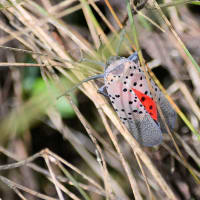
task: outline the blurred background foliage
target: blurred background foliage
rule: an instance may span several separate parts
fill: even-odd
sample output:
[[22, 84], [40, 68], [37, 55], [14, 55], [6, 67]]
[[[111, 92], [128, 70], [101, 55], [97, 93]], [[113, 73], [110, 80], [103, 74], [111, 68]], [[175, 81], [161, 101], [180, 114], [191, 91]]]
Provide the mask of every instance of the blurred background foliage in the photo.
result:
[[[103, 199], [167, 199], [196, 200], [200, 199], [200, 146], [199, 142], [200, 100], [200, 67], [200, 23], [199, 1], [154, 1], [96, 0], [39, 0], [35, 1], [25, 0], [0, 1], [0, 141], [0, 171], [0, 199]], [[84, 83], [67, 96], [58, 97], [86, 78], [103, 72], [103, 67], [110, 56], [118, 55], [127, 57], [137, 49], [141, 60], [147, 65], [150, 73], [161, 89], [166, 89], [169, 96], [165, 93], [178, 115], [174, 136], [177, 146], [175, 146], [169, 134], [164, 134], [164, 139], [162, 144], [156, 147], [150, 148], [139, 147], [123, 128], [107, 99], [97, 93], [97, 88], [103, 84], [102, 80]]]

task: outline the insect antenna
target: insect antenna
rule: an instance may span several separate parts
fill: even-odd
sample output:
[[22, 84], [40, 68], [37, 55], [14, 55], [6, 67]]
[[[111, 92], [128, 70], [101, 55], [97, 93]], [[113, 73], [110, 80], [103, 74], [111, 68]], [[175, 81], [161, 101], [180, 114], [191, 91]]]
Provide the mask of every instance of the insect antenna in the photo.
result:
[[87, 78], [83, 80], [79, 83], [74, 86], [70, 89], [66, 91], [66, 92], [56, 98], [58, 99], [63, 96], [67, 95], [72, 92], [78, 87], [84, 83], [89, 81], [92, 80], [103, 78], [104, 78], [104, 74], [101, 74], [93, 76]]
[[82, 59], [77, 62], [79, 63], [86, 62], [98, 65], [104, 68], [106, 67], [106, 64], [100, 61], [97, 61], [86, 58], [80, 58]]
[[122, 46], [122, 43], [125, 37], [124, 34], [125, 36], [125, 29], [123, 29], [122, 32], [121, 32], [119, 37], [120, 37], [119, 43], [118, 44], [116, 48], [116, 52], [117, 56], [119, 55], [121, 46]]

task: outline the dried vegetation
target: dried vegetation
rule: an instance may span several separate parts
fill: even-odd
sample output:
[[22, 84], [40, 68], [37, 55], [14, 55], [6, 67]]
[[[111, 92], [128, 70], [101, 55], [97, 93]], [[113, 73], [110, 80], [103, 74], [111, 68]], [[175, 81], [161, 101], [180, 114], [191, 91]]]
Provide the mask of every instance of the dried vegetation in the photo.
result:
[[[139, 1], [112, 0], [66, 0], [60, 1], [40, 0], [36, 1], [26, 0], [0, 1], [0, 84], [0, 137], [1, 145], [0, 172], [0, 198], [5, 199], [44, 199], [49, 200], [62, 199], [96, 199], [124, 200], [133, 199], [139, 200], [146, 199], [168, 199], [195, 200], [200, 199], [200, 137], [199, 132], [200, 110], [199, 106], [200, 86], [200, 47], [199, 2], [185, 1], [173, 1], [167, 0], [158, 5], [154, 0], [150, 0], [144, 5]], [[147, 67], [151, 75], [165, 94], [178, 114], [175, 132], [171, 134], [165, 134], [163, 144], [154, 148], [146, 148], [139, 146], [132, 136], [121, 123], [109, 103], [108, 99], [97, 93], [97, 87], [103, 83], [99, 81], [93, 81], [82, 84], [72, 95], [57, 99], [58, 96], [85, 78], [103, 72], [102, 64], [112, 55], [128, 56], [137, 49], [139, 53], [143, 67]], [[55, 106], [62, 100], [69, 103], [60, 110]], [[40, 88], [40, 80], [45, 82], [45, 88]], [[70, 112], [64, 115], [62, 110], [71, 110]], [[141, 10], [135, 11], [135, 4]], [[35, 81], [40, 78], [38, 85]]]

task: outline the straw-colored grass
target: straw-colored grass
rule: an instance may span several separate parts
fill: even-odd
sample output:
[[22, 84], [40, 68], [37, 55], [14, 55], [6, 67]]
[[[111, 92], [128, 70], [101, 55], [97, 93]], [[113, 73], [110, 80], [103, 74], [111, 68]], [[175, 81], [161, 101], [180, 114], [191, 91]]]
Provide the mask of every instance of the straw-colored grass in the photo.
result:
[[[1, 32], [0, 45], [2, 77], [2, 85], [0, 89], [1, 113], [0, 129], [1, 173], [0, 180], [2, 188], [1, 193], [3, 199], [16, 199], [16, 195], [21, 199], [76, 199], [108, 199], [112, 200], [121, 199], [125, 200], [132, 199], [140, 200], [145, 199], [200, 199], [200, 175], [199, 168], [200, 164], [199, 145], [200, 136], [199, 129], [200, 114], [199, 101], [200, 90], [199, 85], [200, 81], [199, 52], [197, 48], [200, 41], [198, 18], [189, 11], [187, 2], [199, 7], [198, 2], [186, 1], [165, 1], [160, 5], [154, 0], [148, 1], [145, 7], [134, 15], [132, 11], [137, 9], [133, 0], [119, 1], [70, 0], [56, 1], [43, 0], [39, 1], [23, 0], [2, 1], [0, 7], [1, 11], [0, 26]], [[166, 123], [162, 112], [158, 104], [158, 110], [169, 134], [164, 134], [163, 144], [157, 147], [148, 148], [140, 146], [122, 123], [106, 98], [97, 92], [98, 86], [102, 84], [101, 80], [82, 83], [74, 92], [62, 97], [73, 109], [82, 126], [82, 132], [77, 129], [79, 125], [71, 127], [70, 122], [74, 119], [64, 119], [61, 112], [55, 106], [61, 101], [58, 97], [87, 77], [103, 72], [103, 67], [110, 56], [119, 55], [128, 56], [137, 49], [141, 64], [146, 76], [150, 89], [153, 93], [148, 74], [152, 77], [172, 105], [178, 116], [176, 126], [176, 133], [171, 132]], [[49, 128], [56, 136], [59, 132], [66, 147], [62, 154], [68, 154], [68, 158], [56, 153], [60, 145], [55, 141], [54, 149], [50, 150], [46, 148], [38, 152], [34, 152], [32, 136], [40, 139], [42, 132], [49, 134]], [[28, 68], [39, 68], [41, 76], [47, 87], [38, 92], [25, 91], [23, 80], [28, 77], [22, 71]], [[162, 69], [163, 65], [170, 75], [161, 77], [168, 80], [160, 82], [154, 73], [154, 69]], [[95, 107], [94, 111], [92, 106], [86, 105], [88, 112], [84, 113], [77, 104], [89, 99]], [[79, 20], [87, 26], [72, 24], [77, 12], [82, 12], [84, 19]], [[92, 120], [88, 114], [94, 112], [97, 119]], [[154, 61], [147, 63], [145, 53]], [[34, 62], [26, 61], [28, 54]], [[104, 12], [99, 8], [100, 3], [105, 8]], [[40, 126], [45, 123], [46, 131]], [[42, 164], [36, 161], [42, 157]], [[46, 144], [36, 145], [46, 147]], [[83, 94], [80, 99], [80, 90]], [[118, 11], [114, 5], [118, 5]], [[159, 64], [152, 66], [151, 63]]]

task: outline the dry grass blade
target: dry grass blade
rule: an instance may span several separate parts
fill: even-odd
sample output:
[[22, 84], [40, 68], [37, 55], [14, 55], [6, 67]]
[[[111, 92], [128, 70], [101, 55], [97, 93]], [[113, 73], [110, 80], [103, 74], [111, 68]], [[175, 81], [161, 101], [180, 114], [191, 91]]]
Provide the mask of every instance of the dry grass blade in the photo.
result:
[[34, 196], [41, 199], [48, 200], [56, 200], [56, 198], [53, 198], [48, 196], [32, 190], [28, 188], [14, 182], [2, 176], [0, 176], [0, 180], [5, 184], [8, 185], [12, 190], [12, 188], [16, 188], [26, 192], [33, 195]]
[[102, 151], [98, 143], [97, 142], [96, 138], [94, 137], [92, 132], [90, 128], [88, 127], [90, 126], [78, 109], [69, 96], [68, 99], [73, 107], [82, 124], [83, 124], [89, 135], [95, 145], [97, 149], [98, 154], [100, 154], [100, 158], [96, 158], [99, 159], [100, 159], [100, 163], [101, 163], [102, 160], [102, 167], [101, 164], [100, 165], [103, 175], [104, 179], [104, 182], [106, 190], [106, 198], [108, 198], [109, 200], [109, 198], [113, 199], [112, 194], [112, 190], [109, 184], [110, 180], [109, 182], [109, 175], [106, 164]]
[[[164, 144], [162, 144], [166, 150], [168, 150], [173, 157], [180, 162], [186, 167], [188, 166], [185, 166], [185, 162], [183, 161], [182, 160], [175, 152], [171, 150], [171, 149], [168, 145]], [[192, 169], [196, 176], [200, 177], [200, 173], [190, 166], [191, 170]]]
[[[168, 126], [166, 122], [165, 118], [158, 102], [156, 98], [155, 93], [152, 86], [150, 82], [150, 78], [144, 66], [144, 60], [142, 54], [140, 50], [140, 46], [139, 45], [137, 33], [133, 18], [131, 11], [130, 5], [127, 0], [128, 13], [130, 22], [132, 26], [133, 34], [137, 50], [139, 51], [139, 57], [142, 62], [142, 67], [146, 77], [147, 81], [148, 84], [151, 92], [153, 96], [153, 99], [155, 99], [157, 103], [157, 108], [162, 120], [167, 131], [170, 136], [171, 137], [174, 144], [176, 148], [179, 153], [180, 156], [182, 156], [182, 155], [176, 143]], [[158, 178], [157, 181], [160, 182], [161, 186], [161, 187], [165, 187], [166, 185], [167, 184], [163, 182], [165, 181], [157, 177]], [[175, 195], [174, 195], [171, 190], [170, 192], [172, 196], [169, 198], [175, 198]], [[156, 172], [157, 174], [158, 176], [158, 172]], [[141, 170], [143, 171], [142, 167]], [[159, 175], [160, 177], [162, 176], [160, 175]], [[143, 159], [142, 157], [141, 159]], [[168, 189], [170, 190], [170, 188]], [[133, 150], [134, 152], [134, 149]], [[155, 171], [154, 172], [155, 174]], [[148, 183], [147, 184], [148, 186]], [[149, 191], [150, 193], [150, 190]]]
[[63, 164], [58, 163], [57, 164], [59, 167], [63, 172], [69, 179], [70, 181], [71, 179], [71, 181], [76, 188], [77, 188], [84, 198], [84, 199], [89, 200], [90, 198], [89, 197], [79, 185], [75, 179], [73, 177], [62, 165]]
[[58, 185], [59, 184], [57, 180], [50, 164], [48, 155], [46, 154], [43, 155], [43, 156], [49, 170], [54, 184], [59, 198], [60, 200], [64, 200], [63, 194], [62, 193]]
[[[199, 98], [200, 93], [199, 86], [200, 77], [198, 64], [200, 55], [198, 50], [199, 36], [199, 29], [197, 17], [191, 10], [195, 7], [185, 5], [188, 1], [181, 1], [181, 6], [165, 10], [166, 17], [160, 7], [173, 5], [169, 2], [160, 6], [154, 1], [146, 2], [137, 10], [137, 1], [107, 0], [103, 1], [87, 0], [65, 0], [58, 2], [54, 0], [28, 1], [18, 1], [10, 0], [9, 3], [1, 3], [0, 28], [1, 32], [0, 45], [0, 86], [0, 122], [1, 142], [4, 147], [0, 147], [1, 155], [1, 162], [0, 169], [3, 173], [0, 177], [1, 182], [7, 186], [2, 189], [2, 198], [9, 194], [9, 200], [15, 199], [16, 195], [22, 199], [36, 198], [47, 199], [64, 199], [68, 197], [75, 200], [86, 199], [121, 199], [125, 200], [134, 199], [174, 199], [199, 199], [199, 184], [194, 182], [192, 174], [198, 182], [200, 177], [199, 168], [199, 123], [200, 119]], [[57, 100], [58, 96], [71, 89], [81, 81], [90, 76], [102, 73], [110, 56], [119, 55], [127, 57], [132, 53], [132, 49], [137, 49], [150, 90], [153, 92], [148, 72], [161, 89], [183, 121], [177, 120], [176, 130], [179, 134], [176, 138], [179, 143], [175, 143], [167, 124], [158, 104], [158, 110], [169, 134], [163, 139], [163, 144], [156, 148], [145, 148], [139, 145], [120, 120], [109, 103], [108, 99], [97, 93], [97, 86], [103, 85], [101, 81], [86, 82], [78, 86], [82, 93], [74, 89], [67, 98], [63, 97]], [[153, 72], [147, 67], [146, 62], [151, 60], [156, 61], [163, 66], [153, 66]], [[165, 91], [168, 86], [171, 91], [170, 96]], [[147, 3], [153, 5], [155, 9], [149, 9]], [[172, 175], [170, 169], [172, 164], [174, 170]], [[124, 22], [128, 13], [129, 21]], [[180, 1], [172, 3], [178, 6]], [[10, 159], [16, 161], [10, 165]], [[24, 168], [29, 170], [28, 176]], [[30, 181], [26, 184], [27, 176]], [[42, 162], [38, 157], [43, 157]], [[162, 83], [157, 80], [156, 75]], [[22, 155], [24, 160], [20, 159]]]
[[[195, 152], [196, 151], [192, 151], [194, 150], [185, 142], [184, 143], [184, 139], [183, 141], [180, 136], [176, 133], [175, 134], [178, 139], [183, 145], [183, 147], [184, 147], [186, 152], [191, 156], [198, 166], [200, 166], [200, 160], [198, 156]], [[199, 172], [197, 175], [199, 176]]]
[[130, 182], [132, 188], [133, 194], [134, 192], [135, 199], [139, 200], [143, 198], [141, 197], [137, 183], [132, 173], [130, 168], [123, 155], [118, 144], [117, 138], [115, 136], [112, 132], [112, 130], [111, 130], [104, 114], [100, 109], [99, 111], [100, 113], [106, 129], [118, 153], [120, 157], [121, 162], [126, 172]]
[[192, 63], [195, 68], [196, 68], [199, 73], [200, 73], [200, 68], [199, 66], [190, 53], [183, 42], [182, 41], [176, 32], [167, 18], [163, 13], [156, 1], [153, 0], [153, 3], [156, 8], [169, 28], [173, 34], [176, 39], [176, 40], [184, 51], [185, 53], [188, 57]]

